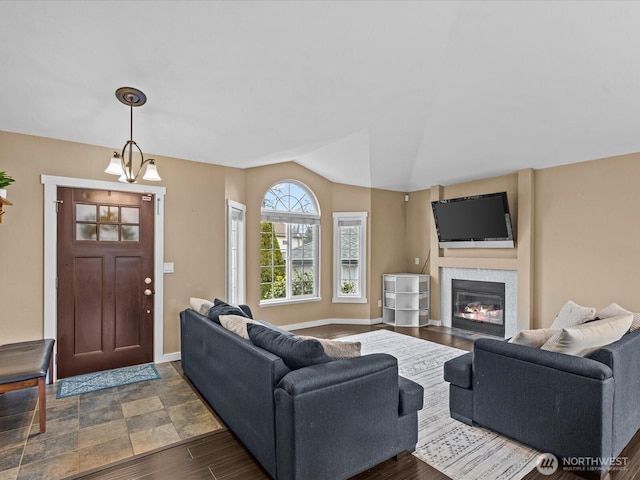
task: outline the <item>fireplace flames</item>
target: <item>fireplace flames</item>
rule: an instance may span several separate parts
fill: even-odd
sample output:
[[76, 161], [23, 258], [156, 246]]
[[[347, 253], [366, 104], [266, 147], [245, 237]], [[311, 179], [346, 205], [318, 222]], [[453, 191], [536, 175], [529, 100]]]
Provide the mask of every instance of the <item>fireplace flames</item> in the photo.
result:
[[464, 306], [463, 311], [458, 314], [462, 317], [469, 320], [493, 323], [502, 323], [503, 314], [503, 310], [498, 308], [494, 305], [489, 305], [478, 302], [469, 303]]

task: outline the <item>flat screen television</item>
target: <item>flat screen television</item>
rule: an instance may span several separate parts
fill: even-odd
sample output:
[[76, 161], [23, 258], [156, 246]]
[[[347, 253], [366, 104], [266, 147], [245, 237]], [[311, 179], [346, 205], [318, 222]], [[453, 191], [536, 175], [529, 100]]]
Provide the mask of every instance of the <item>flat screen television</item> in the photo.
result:
[[506, 192], [494, 193], [431, 202], [440, 248], [514, 248], [515, 244]]

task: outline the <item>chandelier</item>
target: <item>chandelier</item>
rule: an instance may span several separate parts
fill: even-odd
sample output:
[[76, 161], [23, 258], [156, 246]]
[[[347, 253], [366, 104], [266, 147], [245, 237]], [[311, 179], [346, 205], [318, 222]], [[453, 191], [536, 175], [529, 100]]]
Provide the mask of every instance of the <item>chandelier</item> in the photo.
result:
[[[126, 183], [136, 183], [139, 175], [146, 166], [146, 170], [142, 178], [143, 180], [154, 181], [161, 181], [154, 159], [145, 159], [141, 149], [133, 139], [133, 107], [139, 107], [146, 103], [146, 95], [140, 90], [130, 87], [121, 87], [116, 90], [115, 94], [117, 99], [122, 103], [130, 107], [130, 138], [125, 144], [121, 153], [115, 151], [105, 172], [114, 175], [119, 175], [119, 181]], [[140, 155], [140, 163], [138, 167], [134, 169], [134, 147]]]

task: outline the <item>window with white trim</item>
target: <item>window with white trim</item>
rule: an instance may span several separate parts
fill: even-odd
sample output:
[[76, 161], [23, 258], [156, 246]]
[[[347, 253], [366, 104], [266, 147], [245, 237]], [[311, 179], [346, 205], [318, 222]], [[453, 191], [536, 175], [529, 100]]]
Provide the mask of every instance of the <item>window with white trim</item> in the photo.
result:
[[235, 202], [231, 200], [227, 200], [227, 293], [226, 300], [234, 304], [240, 304], [245, 303], [245, 213], [246, 209], [245, 205]]
[[333, 212], [334, 236], [334, 272], [333, 303], [366, 303], [366, 248], [367, 212]]
[[260, 276], [261, 304], [280, 303], [319, 299], [319, 246], [320, 210], [314, 194], [306, 185], [294, 180], [285, 180], [270, 187], [263, 199], [261, 211], [260, 258], [261, 271]]

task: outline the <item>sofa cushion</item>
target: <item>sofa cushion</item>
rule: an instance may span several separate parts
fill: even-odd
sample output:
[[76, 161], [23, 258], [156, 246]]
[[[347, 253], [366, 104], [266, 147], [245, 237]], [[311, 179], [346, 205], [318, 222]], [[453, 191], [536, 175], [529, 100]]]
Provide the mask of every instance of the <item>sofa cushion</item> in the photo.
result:
[[578, 325], [595, 318], [596, 314], [595, 308], [581, 306], [569, 300], [561, 309], [551, 326], [551, 328], [558, 329]]
[[523, 330], [518, 332], [509, 342], [512, 343], [539, 348], [543, 345], [554, 335], [561, 331], [558, 329], [546, 328], [548, 329], [543, 329]]
[[632, 314], [634, 318], [633, 319], [630, 329], [630, 331], [634, 331], [640, 327], [640, 313], [634, 313], [627, 310], [615, 303], [611, 303], [611, 304], [598, 311], [595, 315], [601, 319], [624, 315]]
[[473, 353], [469, 352], [445, 362], [444, 367], [444, 380], [462, 388], [470, 388], [472, 384]]
[[215, 299], [214, 304], [207, 313], [208, 318], [217, 323], [220, 324], [219, 315], [236, 315], [244, 317], [249, 318], [245, 312], [239, 307], [235, 305], [229, 304], [219, 299]]
[[205, 299], [194, 297], [190, 297], [190, 307], [202, 315], [207, 315], [210, 308], [214, 306], [214, 302]]
[[398, 376], [399, 400], [399, 415], [407, 415], [422, 409], [423, 408], [424, 394], [424, 388], [415, 382], [401, 376]]
[[629, 314], [600, 320], [563, 329], [560, 333], [555, 335], [541, 347], [541, 349], [583, 357], [589, 355], [604, 346], [617, 341], [628, 331], [633, 319], [633, 315]]
[[361, 356], [361, 342], [352, 342], [336, 340], [318, 338], [310, 336], [299, 336], [299, 338], [306, 340], [310, 340], [314, 339], [319, 341], [323, 347], [326, 354], [333, 359], [349, 358], [353, 358]]
[[223, 328], [232, 332], [245, 339], [249, 340], [247, 328], [248, 323], [256, 324], [259, 322], [243, 316], [235, 315], [219, 315], [219, 321]]
[[247, 328], [250, 340], [253, 344], [278, 356], [284, 361], [287, 366], [293, 370], [320, 363], [325, 363], [331, 361], [331, 358], [325, 354], [324, 349], [319, 341], [315, 340], [304, 340], [296, 336], [285, 335], [275, 330], [259, 324], [248, 324]]

